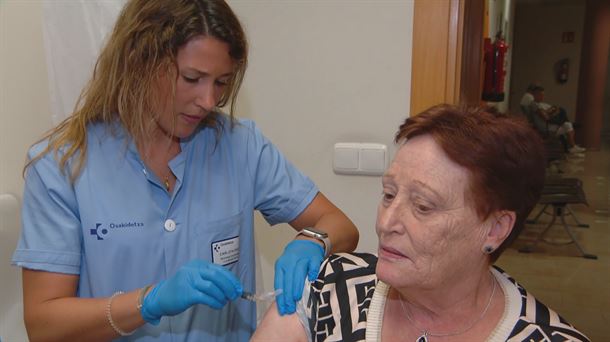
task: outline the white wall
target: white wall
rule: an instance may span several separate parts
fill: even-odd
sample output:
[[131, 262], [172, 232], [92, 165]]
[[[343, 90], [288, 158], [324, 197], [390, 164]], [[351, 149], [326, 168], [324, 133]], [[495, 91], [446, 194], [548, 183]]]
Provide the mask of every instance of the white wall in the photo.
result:
[[21, 173], [28, 147], [48, 129], [51, 128], [51, 116], [49, 110], [48, 86], [44, 55], [44, 49], [42, 37], [42, 29], [41, 2], [35, 1], [4, 0], [0, 2], [0, 81], [0, 139], [0, 193], [8, 192], [21, 196], [23, 184]]
[[[381, 194], [380, 177], [334, 175], [332, 168], [332, 147], [337, 142], [375, 142], [389, 145], [392, 156], [395, 149], [392, 140], [399, 123], [408, 115], [410, 87], [413, 4], [411, 0], [393, 1], [295, 0], [273, 1], [233, 0], [229, 2], [243, 22], [251, 44], [250, 64], [239, 100], [238, 115], [255, 119], [263, 131], [295, 164], [315, 181], [326, 196], [346, 212], [361, 230], [359, 251], [375, 252], [377, 240], [374, 230], [377, 203]], [[25, 153], [29, 145], [51, 126], [49, 95], [42, 39], [41, 1], [0, 0], [0, 90], [0, 191], [21, 195], [23, 184], [21, 174]], [[287, 225], [271, 228], [258, 216], [257, 223], [257, 243], [261, 258], [263, 276], [259, 282], [266, 290], [273, 287], [273, 263], [287, 242], [295, 235]]]
[[[48, 84], [43, 51], [41, 5], [39, 1], [0, 0], [0, 194], [11, 193], [21, 198], [23, 179], [21, 175], [27, 149], [43, 132], [51, 127], [51, 116], [49, 112]], [[19, 342], [27, 340], [22, 322], [20, 305], [21, 295], [19, 270], [10, 266], [9, 258], [13, 252], [2, 250], [0, 264], [0, 288], [3, 306], [0, 312], [0, 338], [4, 342]], [[18, 213], [14, 213], [17, 203], [13, 206], [0, 208], [0, 215], [3, 244], [4, 249], [14, 249], [6, 245], [14, 245], [18, 234]], [[13, 211], [12, 216], [7, 210]]]
[[[377, 204], [381, 194], [380, 177], [352, 176], [335, 175], [332, 170], [333, 145], [338, 142], [374, 142], [386, 144], [394, 151], [392, 139], [399, 124], [408, 114], [410, 92], [413, 3], [409, 1], [344, 1], [338, 0], [316, 1], [234, 1], [229, 1], [244, 23], [251, 43], [251, 61], [239, 102], [238, 113], [254, 119], [264, 132], [297, 166], [317, 183], [323, 193], [344, 211], [360, 229], [359, 251], [376, 252], [377, 239], [374, 230]], [[257, 241], [262, 263], [264, 289], [273, 287], [273, 263], [295, 232], [286, 225], [270, 228], [263, 219], [257, 219]]]
[[[519, 101], [529, 83], [533, 81], [541, 82], [545, 89], [545, 101], [564, 107], [573, 121], [575, 113], [579, 74], [580, 56], [584, 23], [585, 2], [581, 0], [566, 0], [551, 2], [522, 0], [517, 3], [515, 15], [514, 44], [510, 108], [514, 111], [519, 111]], [[555, 80], [554, 66], [557, 61], [564, 58], [568, 58], [570, 63], [569, 70], [569, 80], [562, 85]], [[574, 32], [574, 43], [562, 43], [562, 32]]]

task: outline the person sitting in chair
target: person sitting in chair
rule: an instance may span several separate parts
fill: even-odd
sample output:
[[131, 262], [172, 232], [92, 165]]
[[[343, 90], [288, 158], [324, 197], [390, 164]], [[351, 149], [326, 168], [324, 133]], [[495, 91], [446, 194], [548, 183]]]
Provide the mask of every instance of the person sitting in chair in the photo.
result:
[[586, 151], [586, 149], [577, 145], [574, 138], [574, 129], [572, 124], [569, 120], [565, 109], [544, 102], [544, 88], [538, 84], [532, 83], [528, 87], [520, 103], [521, 109], [535, 129], [545, 135], [554, 132], [556, 136], [562, 136], [566, 138], [568, 145], [568, 151], [571, 153], [581, 153]]

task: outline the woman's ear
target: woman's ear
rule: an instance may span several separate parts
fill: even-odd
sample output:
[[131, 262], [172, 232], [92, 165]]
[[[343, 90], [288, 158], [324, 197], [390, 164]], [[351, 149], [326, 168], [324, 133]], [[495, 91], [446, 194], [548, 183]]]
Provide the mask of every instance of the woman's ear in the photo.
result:
[[510, 234], [514, 226], [516, 218], [516, 213], [513, 211], [502, 210], [491, 215], [491, 226], [486, 237], [483, 249], [485, 253], [489, 254], [498, 248]]

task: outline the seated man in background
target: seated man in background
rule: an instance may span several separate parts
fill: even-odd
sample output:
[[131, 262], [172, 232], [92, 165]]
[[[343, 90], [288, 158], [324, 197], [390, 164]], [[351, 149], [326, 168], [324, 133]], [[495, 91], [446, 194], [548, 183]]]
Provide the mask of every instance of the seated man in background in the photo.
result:
[[581, 153], [587, 150], [579, 146], [575, 142], [573, 125], [568, 119], [566, 111], [562, 108], [544, 103], [544, 88], [537, 84], [532, 83], [528, 87], [520, 103], [521, 109], [535, 129], [544, 134], [553, 133], [557, 136], [564, 136], [568, 144], [568, 151], [571, 153]]

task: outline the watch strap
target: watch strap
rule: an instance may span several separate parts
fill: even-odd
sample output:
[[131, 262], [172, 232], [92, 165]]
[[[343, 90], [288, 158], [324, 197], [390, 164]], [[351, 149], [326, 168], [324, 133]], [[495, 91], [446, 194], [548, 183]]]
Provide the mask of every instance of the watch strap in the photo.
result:
[[322, 242], [324, 246], [324, 256], [325, 258], [329, 256], [332, 248], [330, 239], [328, 238], [328, 234], [325, 232], [318, 230], [317, 229], [308, 227], [301, 230], [297, 235], [297, 236], [302, 235], [312, 238]]

